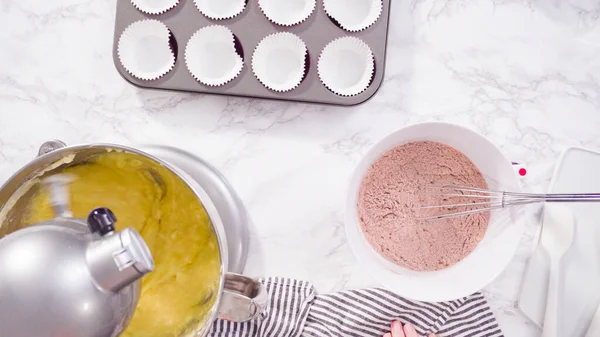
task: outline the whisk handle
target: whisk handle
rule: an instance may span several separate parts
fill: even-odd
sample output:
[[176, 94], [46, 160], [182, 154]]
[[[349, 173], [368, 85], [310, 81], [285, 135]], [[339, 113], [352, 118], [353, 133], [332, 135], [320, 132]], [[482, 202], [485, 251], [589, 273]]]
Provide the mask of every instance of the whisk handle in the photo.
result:
[[569, 203], [570, 202], [600, 202], [600, 194], [545, 194], [544, 197], [544, 201], [549, 202], [561, 202], [561, 203], [565, 202]]

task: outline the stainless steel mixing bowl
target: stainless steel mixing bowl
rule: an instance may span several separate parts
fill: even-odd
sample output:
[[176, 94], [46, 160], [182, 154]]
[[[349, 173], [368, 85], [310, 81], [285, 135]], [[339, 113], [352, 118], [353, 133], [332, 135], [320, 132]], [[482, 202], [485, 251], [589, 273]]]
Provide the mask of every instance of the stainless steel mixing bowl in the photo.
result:
[[234, 321], [246, 321], [257, 317], [266, 307], [268, 299], [264, 287], [256, 280], [237, 274], [227, 272], [228, 268], [228, 247], [225, 231], [222, 220], [212, 200], [203, 188], [193, 179], [182, 170], [156, 157], [142, 151], [129, 147], [112, 144], [95, 144], [68, 146], [59, 141], [53, 141], [42, 144], [37, 157], [16, 173], [0, 188], [0, 238], [19, 229], [28, 200], [36, 193], [40, 185], [35, 182], [49, 172], [60, 170], [67, 166], [83, 164], [98, 155], [113, 151], [124, 152], [138, 156], [145, 163], [149, 165], [160, 165], [179, 178], [192, 190], [204, 207], [208, 215], [213, 229], [217, 237], [220, 251], [221, 267], [218, 293], [216, 301], [207, 320], [195, 331], [194, 336], [203, 336], [207, 334], [213, 321], [217, 317]]

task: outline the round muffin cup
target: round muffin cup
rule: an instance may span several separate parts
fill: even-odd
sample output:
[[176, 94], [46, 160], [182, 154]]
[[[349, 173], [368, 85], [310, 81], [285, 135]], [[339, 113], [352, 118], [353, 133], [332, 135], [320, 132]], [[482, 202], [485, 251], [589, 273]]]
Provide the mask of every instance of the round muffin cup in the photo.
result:
[[273, 23], [283, 26], [290, 26], [302, 23], [309, 18], [316, 8], [316, 0], [299, 0], [295, 1], [277, 0], [258, 0], [259, 7], [265, 16]]
[[191, 75], [199, 82], [209, 86], [221, 86], [235, 79], [242, 71], [244, 64], [242, 57], [236, 52], [234, 35], [228, 28], [223, 26], [214, 25], [212, 26], [204, 27], [195, 32], [186, 45], [185, 54], [185, 63]]
[[305, 61], [307, 53], [307, 47], [300, 37], [288, 32], [282, 32], [269, 35], [262, 40], [257, 46], [252, 57], [252, 70], [258, 80], [267, 88], [279, 92], [284, 92], [292, 90], [299, 86], [304, 77], [306, 69]]
[[356, 32], [364, 30], [373, 25], [379, 18], [383, 9], [383, 4], [382, 0], [324, 0], [323, 4], [325, 12], [341, 26], [345, 30], [351, 32]]
[[215, 20], [219, 20], [230, 19], [238, 15], [243, 12], [246, 6], [246, 0], [194, 0], [195, 5], [203, 15], [211, 19]]
[[179, 4], [179, 0], [131, 0], [132, 4], [140, 11], [147, 14], [157, 15], [162, 14], [173, 8]]
[[117, 49], [119, 60], [128, 73], [137, 78], [143, 80], [155, 80], [162, 77], [172, 70], [175, 64], [175, 56], [170, 46], [169, 41], [171, 33], [167, 26], [157, 20], [148, 19], [135, 22], [130, 25], [124, 30], [119, 39]]
[[322, 83], [331, 91], [342, 96], [355, 96], [365, 91], [369, 86], [374, 75], [375, 67], [373, 54], [369, 46], [359, 39], [354, 37], [343, 37], [330, 42], [323, 50], [320, 55], [317, 67], [319, 77]]

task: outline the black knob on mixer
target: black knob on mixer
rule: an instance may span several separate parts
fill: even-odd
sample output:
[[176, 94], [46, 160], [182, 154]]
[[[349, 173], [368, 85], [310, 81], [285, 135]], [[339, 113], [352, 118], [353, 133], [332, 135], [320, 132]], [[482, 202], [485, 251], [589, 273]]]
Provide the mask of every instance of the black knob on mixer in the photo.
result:
[[106, 208], [97, 208], [90, 212], [87, 220], [89, 228], [92, 233], [98, 232], [102, 236], [115, 231], [114, 225], [117, 220], [115, 215], [110, 209]]

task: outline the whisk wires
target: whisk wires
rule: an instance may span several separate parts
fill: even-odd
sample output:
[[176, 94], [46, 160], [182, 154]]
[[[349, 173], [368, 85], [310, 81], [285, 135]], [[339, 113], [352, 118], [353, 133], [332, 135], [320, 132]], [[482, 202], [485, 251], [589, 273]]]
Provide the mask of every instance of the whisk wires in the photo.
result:
[[[449, 185], [439, 186], [426, 186], [426, 188], [444, 191], [448, 191], [448, 193], [417, 193], [421, 195], [439, 196], [444, 199], [454, 197], [465, 199], [472, 199], [474, 202], [467, 202], [414, 207], [413, 210], [437, 209], [443, 209], [448, 211], [448, 213], [432, 215], [418, 218], [420, 220], [426, 220], [445, 219], [457, 217], [510, 207], [519, 206], [543, 202], [600, 202], [600, 193], [580, 194], [540, 194], [502, 191]], [[476, 208], [463, 211], [452, 211], [460, 208]]]

